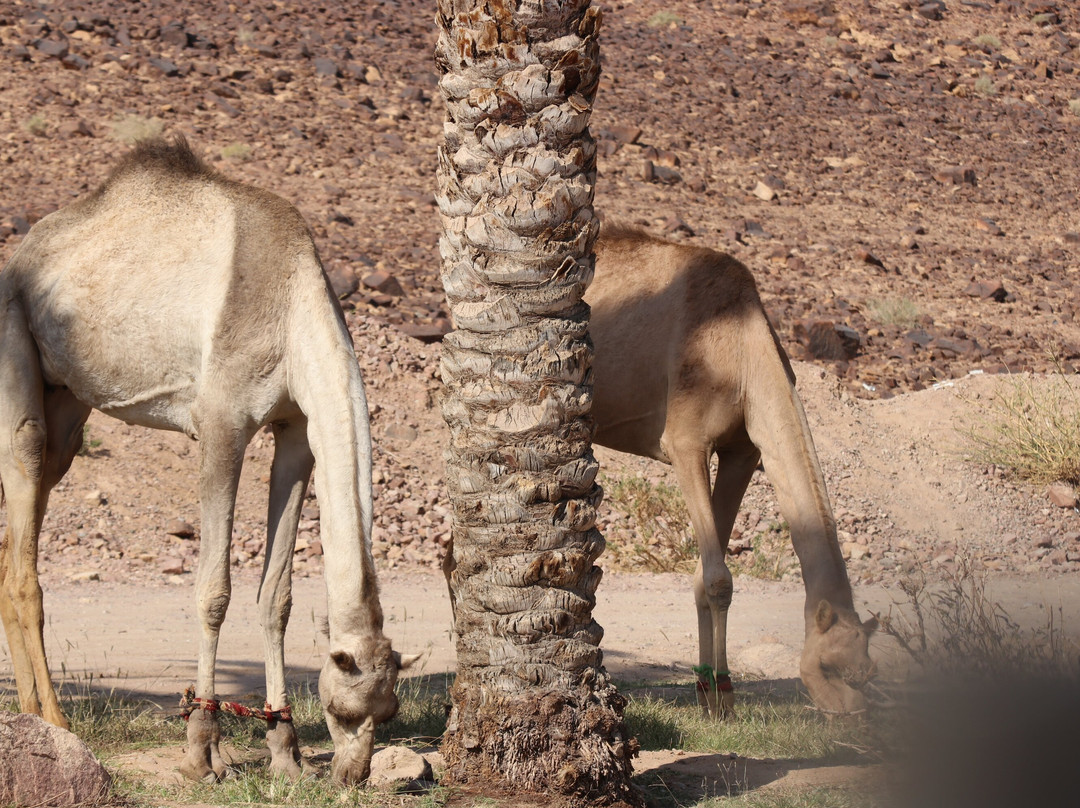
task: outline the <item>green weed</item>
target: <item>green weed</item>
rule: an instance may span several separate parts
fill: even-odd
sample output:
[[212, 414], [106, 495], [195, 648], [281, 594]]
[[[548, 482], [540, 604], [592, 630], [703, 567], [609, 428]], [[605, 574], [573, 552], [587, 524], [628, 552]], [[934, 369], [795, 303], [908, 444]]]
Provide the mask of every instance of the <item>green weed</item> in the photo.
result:
[[973, 43], [977, 46], [983, 49], [994, 50], [999, 50], [1001, 47], [1001, 42], [999, 38], [991, 34], [982, 34], [974, 38]]
[[81, 456], [90, 456], [94, 451], [102, 446], [102, 440], [91, 437], [89, 425], [84, 424], [83, 429], [83, 437], [82, 444], [78, 453]]

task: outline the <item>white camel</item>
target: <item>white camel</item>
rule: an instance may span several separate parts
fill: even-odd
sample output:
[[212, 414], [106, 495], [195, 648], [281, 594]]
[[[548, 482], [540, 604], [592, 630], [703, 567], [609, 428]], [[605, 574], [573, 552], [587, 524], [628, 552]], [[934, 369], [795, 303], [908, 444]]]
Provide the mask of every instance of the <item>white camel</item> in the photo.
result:
[[[805, 582], [805, 642], [800, 665], [802, 679], [818, 708], [830, 712], [857, 712], [866, 706], [860, 688], [874, 672], [867, 645], [876, 620], [860, 621], [856, 612], [822, 473], [788, 360], [767, 319], [750, 272], [734, 258], [707, 249], [673, 244], [625, 227], [604, 226], [596, 244], [595, 276], [584, 298], [591, 306], [590, 332], [596, 349], [593, 363], [595, 443], [673, 465], [692, 520], [701, 556], [693, 582], [699, 628], [698, 703], [717, 718], [731, 712], [734, 702], [726, 651], [727, 617], [733, 594], [733, 577], [725, 562], [725, 553], [741, 501], [755, 468], [762, 461], [790, 530]], [[443, 565], [449, 581], [455, 564], [451, 547]], [[710, 461], [718, 457], [717, 477], [710, 483]]]
[[287, 708], [282, 644], [291, 606], [291, 564], [301, 506], [314, 465], [321, 507], [331, 653], [320, 675], [319, 691], [335, 747], [331, 773], [338, 782], [362, 782], [369, 774], [375, 726], [396, 713], [395, 684], [400, 670], [412, 661], [394, 652], [385, 636], [370, 543], [372, 516], [370, 432], [364, 390], [349, 333], [300, 213], [278, 196], [228, 180], [199, 161], [183, 139], [142, 143], [123, 159], [96, 193], [44, 218], [33, 227], [0, 275], [0, 483], [7, 500], [8, 525], [0, 553], [0, 609], [14, 665], [21, 710], [67, 727], [50, 677], [43, 642], [42, 592], [37, 571], [38, 537], [50, 491], [67, 471], [82, 442], [82, 428], [92, 408], [131, 423], [185, 433], [200, 442], [201, 543], [196, 588], [201, 626], [195, 708], [188, 721], [188, 749], [180, 770], [188, 777], [213, 781], [225, 775], [215, 698], [215, 662], [219, 633], [230, 598], [230, 549], [234, 505], [245, 447], [258, 429], [270, 423], [276, 441], [270, 483], [266, 554], [258, 598], [266, 658], [266, 702], [275, 712], [266, 729], [272, 769], [297, 777], [302, 759]]

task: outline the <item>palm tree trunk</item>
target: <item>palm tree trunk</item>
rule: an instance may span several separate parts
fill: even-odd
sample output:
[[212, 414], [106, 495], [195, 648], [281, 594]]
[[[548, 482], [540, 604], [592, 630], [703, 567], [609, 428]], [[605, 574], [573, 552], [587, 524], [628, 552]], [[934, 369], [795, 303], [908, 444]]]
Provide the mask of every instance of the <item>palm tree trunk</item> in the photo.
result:
[[636, 748], [622, 720], [624, 703], [602, 666], [601, 628], [591, 617], [601, 571], [593, 564], [605, 546], [594, 519], [602, 493], [595, 482], [598, 465], [591, 452], [591, 344], [587, 336], [588, 308], [581, 299], [593, 272], [595, 147], [587, 126], [599, 78], [598, 11], [582, 0], [438, 0], [439, 37], [436, 53], [448, 113], [438, 172], [443, 281], [457, 330], [443, 341], [444, 414], [451, 431], [446, 474], [453, 504], [458, 675], [452, 692], [453, 708], [443, 746], [450, 781], [481, 786], [494, 782], [596, 802], [637, 801], [630, 785], [630, 758]]

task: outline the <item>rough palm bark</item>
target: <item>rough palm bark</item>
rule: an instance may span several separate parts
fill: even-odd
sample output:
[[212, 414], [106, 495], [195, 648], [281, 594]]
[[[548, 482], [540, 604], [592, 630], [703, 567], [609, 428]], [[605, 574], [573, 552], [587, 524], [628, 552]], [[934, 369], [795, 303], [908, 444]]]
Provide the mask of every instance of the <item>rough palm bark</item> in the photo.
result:
[[444, 414], [451, 431], [446, 473], [454, 508], [455, 570], [451, 579], [456, 601], [458, 673], [443, 750], [452, 782], [482, 784], [494, 779], [532, 790], [563, 794], [577, 801], [636, 801], [629, 782], [634, 744], [622, 719], [624, 703], [602, 666], [601, 628], [591, 616], [601, 572], [594, 563], [605, 545], [594, 520], [601, 493], [595, 481], [598, 467], [591, 450], [591, 345], [587, 337], [588, 309], [581, 299], [593, 272], [595, 148], [587, 128], [599, 77], [598, 12], [585, 0], [438, 0], [439, 37], [436, 56], [447, 113], [438, 171], [443, 281], [457, 330], [443, 342]]

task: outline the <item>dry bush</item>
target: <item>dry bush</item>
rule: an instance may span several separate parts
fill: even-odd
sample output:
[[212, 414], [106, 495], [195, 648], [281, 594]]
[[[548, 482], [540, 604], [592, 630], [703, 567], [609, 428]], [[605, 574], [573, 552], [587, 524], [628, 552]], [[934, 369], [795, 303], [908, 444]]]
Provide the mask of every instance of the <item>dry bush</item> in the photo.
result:
[[164, 121], [157, 117], [148, 118], [134, 114], [125, 114], [117, 117], [111, 124], [113, 138], [123, 143], [130, 144], [159, 137], [164, 129]]
[[1037, 385], [1035, 377], [1026, 374], [1015, 376], [994, 395], [986, 416], [965, 432], [971, 447], [971, 458], [979, 462], [1008, 468], [1017, 476], [1035, 483], [1065, 481], [1075, 485], [1080, 484], [1080, 391], [1059, 366], [1059, 371]]
[[625, 515], [624, 525], [609, 531], [607, 551], [616, 566], [633, 569], [644, 569], [656, 572], [691, 571], [696, 563], [698, 550], [684, 501], [678, 488], [662, 483], [654, 484], [643, 478], [629, 477], [612, 483], [605, 480], [606, 498], [613, 509]]
[[954, 570], [946, 571], [941, 586], [930, 586], [925, 572], [921, 571], [902, 580], [899, 585], [908, 600], [902, 607], [877, 616], [881, 631], [893, 638], [923, 669], [951, 678], [959, 676], [988, 679], [1021, 671], [1027, 676], [1076, 676], [1076, 655], [1063, 630], [1061, 610], [1048, 609], [1045, 626], [1025, 630], [1014, 621], [1000, 604], [991, 600], [986, 591], [986, 573], [975, 569], [973, 562], [959, 558]]

